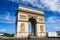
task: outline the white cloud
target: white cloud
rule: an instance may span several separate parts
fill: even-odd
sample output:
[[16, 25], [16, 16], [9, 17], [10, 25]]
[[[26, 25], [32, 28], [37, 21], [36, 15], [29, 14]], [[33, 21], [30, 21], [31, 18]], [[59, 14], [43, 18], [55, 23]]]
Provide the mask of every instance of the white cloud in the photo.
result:
[[10, 15], [8, 11], [7, 14], [5, 17], [5, 18], [8, 22], [10, 19]]
[[60, 12], [60, 0], [41, 0], [41, 3], [45, 5], [42, 7], [46, 7], [48, 10]]
[[19, 3], [21, 2], [24, 3], [29, 3], [33, 6], [35, 6], [44, 10], [47, 9], [49, 12], [49, 10], [55, 12], [60, 12], [60, 0], [9, 0], [11, 1]]
[[60, 21], [59, 17], [55, 16], [51, 16], [51, 17], [46, 18], [45, 24], [48, 31], [60, 31]]
[[[47, 8], [45, 9], [50, 10], [54, 12], [55, 11], [60, 12], [60, 1], [58, 0], [24, 0], [22, 1], [27, 2], [33, 5], [34, 6], [39, 7], [37, 8], [41, 8], [45, 10], [44, 8]], [[40, 1], [40, 2], [39, 3], [39, 1]]]
[[27, 2], [33, 5], [33, 6], [37, 6], [38, 2], [38, 0], [22, 0], [23, 2]]
[[47, 22], [55, 22], [55, 16], [51, 17], [50, 16], [47, 20]]
[[50, 16], [52, 17], [48, 17], [46, 20], [48, 21], [45, 22], [57, 23], [55, 22], [60, 22], [60, 18], [59, 20], [58, 17], [54, 16]]
[[60, 30], [60, 26], [56, 26], [58, 27], [54, 27], [54, 29]]
[[5, 29], [0, 29], [1, 32], [5, 32], [7, 30]]
[[15, 17], [10, 15], [10, 13], [9, 12], [5, 12], [8, 14], [2, 15], [0, 17], [0, 23], [6, 23], [15, 24]]
[[22, 0], [8, 0], [14, 2], [18, 3]]

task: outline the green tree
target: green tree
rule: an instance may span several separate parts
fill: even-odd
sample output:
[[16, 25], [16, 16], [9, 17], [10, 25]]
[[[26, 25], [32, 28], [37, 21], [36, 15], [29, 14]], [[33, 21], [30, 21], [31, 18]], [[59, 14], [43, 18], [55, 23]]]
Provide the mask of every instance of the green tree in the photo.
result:
[[4, 36], [9, 37], [14, 37], [14, 34], [4, 33]]

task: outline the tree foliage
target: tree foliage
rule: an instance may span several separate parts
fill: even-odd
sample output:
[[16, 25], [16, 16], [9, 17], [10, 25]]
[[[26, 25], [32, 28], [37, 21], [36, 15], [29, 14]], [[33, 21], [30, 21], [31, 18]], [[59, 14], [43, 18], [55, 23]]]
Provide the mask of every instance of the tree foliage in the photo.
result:
[[14, 34], [4, 33], [4, 36], [7, 37], [14, 37]]

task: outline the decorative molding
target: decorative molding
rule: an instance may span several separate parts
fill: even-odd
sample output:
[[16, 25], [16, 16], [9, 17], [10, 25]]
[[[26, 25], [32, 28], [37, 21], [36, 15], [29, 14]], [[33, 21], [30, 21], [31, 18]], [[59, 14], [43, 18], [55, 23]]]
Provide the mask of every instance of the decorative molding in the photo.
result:
[[26, 16], [24, 15], [20, 15], [20, 19], [26, 19]]
[[33, 8], [27, 7], [28, 6], [19, 5], [18, 10], [26, 11], [27, 12], [39, 14], [44, 15], [43, 11], [42, 10], [38, 10]]

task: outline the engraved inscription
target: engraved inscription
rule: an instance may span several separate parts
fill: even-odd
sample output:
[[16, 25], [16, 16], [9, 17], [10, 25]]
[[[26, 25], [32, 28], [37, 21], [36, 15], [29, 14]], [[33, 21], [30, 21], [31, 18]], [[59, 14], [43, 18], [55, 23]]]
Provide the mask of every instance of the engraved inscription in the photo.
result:
[[21, 23], [20, 32], [25, 32], [25, 24], [23, 23]]
[[22, 19], [26, 19], [26, 16], [24, 15], [20, 15], [21, 20]]

